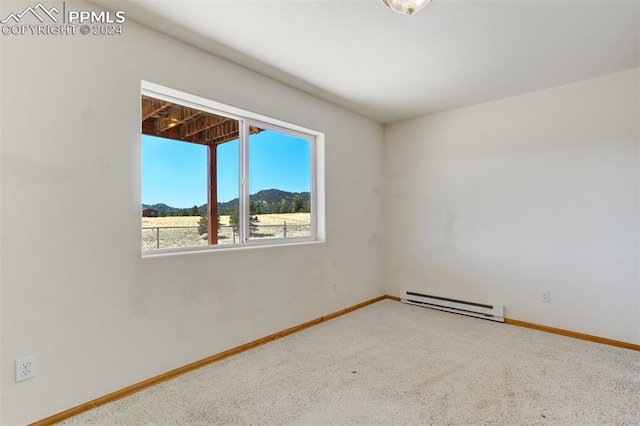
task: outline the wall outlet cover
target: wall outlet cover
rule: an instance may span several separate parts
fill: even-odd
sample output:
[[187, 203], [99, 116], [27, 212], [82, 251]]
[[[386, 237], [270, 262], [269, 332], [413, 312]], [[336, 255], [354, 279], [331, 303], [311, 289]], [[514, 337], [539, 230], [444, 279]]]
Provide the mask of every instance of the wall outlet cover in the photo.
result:
[[29, 379], [35, 377], [35, 356], [30, 356], [28, 357], [15, 360], [16, 382], [18, 382]]

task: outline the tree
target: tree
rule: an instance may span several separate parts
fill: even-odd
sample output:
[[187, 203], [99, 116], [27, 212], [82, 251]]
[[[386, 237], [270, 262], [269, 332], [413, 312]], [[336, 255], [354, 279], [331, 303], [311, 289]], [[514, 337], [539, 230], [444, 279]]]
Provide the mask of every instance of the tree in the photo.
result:
[[262, 207], [261, 203], [253, 201], [251, 201], [250, 204], [250, 213], [253, 214], [263, 214]]
[[304, 202], [301, 196], [300, 195], [296, 195], [293, 201], [293, 211], [294, 213], [303, 212], [304, 210]]
[[287, 200], [286, 199], [282, 199], [280, 204], [279, 211], [279, 213], [289, 213], [290, 211], [290, 206]]
[[[201, 218], [200, 219], [198, 225], [198, 231], [199, 235], [204, 235], [202, 234], [208, 233], [208, 214], [204, 214], [199, 217]], [[220, 227], [220, 215], [217, 215], [217, 228], [219, 231]]]
[[[230, 225], [232, 225], [235, 232], [239, 232], [239, 211], [237, 206], [235, 206], [230, 210], [229, 217], [230, 215], [229, 221]], [[250, 235], [255, 235], [258, 231], [258, 224], [259, 220], [257, 216], [249, 216], [249, 225]]]
[[199, 235], [204, 235], [202, 234], [208, 233], [208, 215], [204, 214], [205, 215], [201, 215], [198, 225], [198, 231]]
[[190, 216], [196, 216], [200, 215], [199, 209], [198, 206], [194, 205], [190, 210]]

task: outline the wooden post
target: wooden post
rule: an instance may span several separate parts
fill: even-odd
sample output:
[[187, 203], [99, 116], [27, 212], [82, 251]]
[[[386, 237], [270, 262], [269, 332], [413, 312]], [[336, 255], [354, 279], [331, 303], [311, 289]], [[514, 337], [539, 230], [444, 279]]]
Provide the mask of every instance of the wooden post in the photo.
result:
[[208, 145], [208, 206], [207, 210], [208, 220], [208, 244], [215, 245], [218, 243], [218, 221], [217, 217], [218, 213], [217, 204], [217, 145]]

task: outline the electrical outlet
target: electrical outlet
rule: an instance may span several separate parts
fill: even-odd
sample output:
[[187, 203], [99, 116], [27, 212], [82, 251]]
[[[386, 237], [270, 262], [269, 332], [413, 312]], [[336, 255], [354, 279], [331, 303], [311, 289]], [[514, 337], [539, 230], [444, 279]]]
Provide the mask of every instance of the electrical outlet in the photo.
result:
[[550, 301], [550, 291], [548, 290], [544, 291], [542, 291], [541, 296], [541, 301], [549, 303]]
[[333, 286], [333, 292], [337, 292], [337, 282], [335, 281], [334, 280], [332, 284]]
[[35, 357], [31, 356], [25, 358], [19, 359], [15, 361], [16, 378], [16, 382], [22, 381], [28, 379], [35, 377]]

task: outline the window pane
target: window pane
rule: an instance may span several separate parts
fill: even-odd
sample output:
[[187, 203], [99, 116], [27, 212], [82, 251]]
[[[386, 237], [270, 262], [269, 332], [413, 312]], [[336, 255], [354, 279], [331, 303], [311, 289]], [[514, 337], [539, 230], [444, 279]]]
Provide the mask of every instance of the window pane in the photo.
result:
[[311, 141], [274, 131], [251, 126], [249, 140], [249, 155], [250, 231], [249, 239], [305, 237], [311, 236]]
[[217, 145], [217, 157], [218, 211], [220, 220], [218, 230], [218, 244], [235, 244], [239, 243], [239, 232], [238, 228], [239, 218], [239, 156], [238, 139]]
[[[143, 250], [198, 246], [212, 244], [231, 244], [239, 242], [237, 231], [229, 222], [230, 210], [237, 209], [239, 193], [238, 154], [239, 121], [170, 101], [142, 95], [142, 245]], [[209, 208], [210, 198], [214, 208]], [[208, 235], [211, 228], [213, 236]]]
[[207, 241], [198, 231], [198, 226], [201, 215], [206, 213], [207, 191], [207, 146], [142, 135], [142, 249], [147, 250], [166, 248], [206, 245]]

